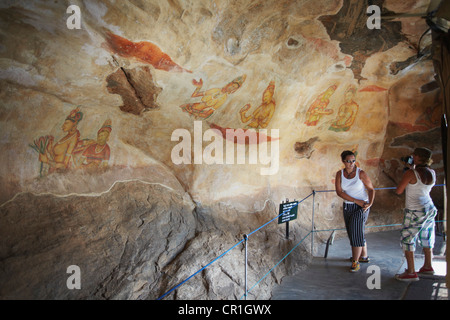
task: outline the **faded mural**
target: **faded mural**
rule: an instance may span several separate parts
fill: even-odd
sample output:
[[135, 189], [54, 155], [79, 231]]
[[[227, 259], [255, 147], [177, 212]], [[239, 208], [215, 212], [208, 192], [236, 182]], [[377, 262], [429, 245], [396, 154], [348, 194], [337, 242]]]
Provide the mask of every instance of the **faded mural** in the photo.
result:
[[175, 72], [187, 72], [191, 73], [191, 71], [184, 69], [173, 61], [170, 56], [165, 53], [156, 45], [147, 41], [133, 42], [125, 38], [119, 36], [107, 31], [106, 36], [107, 43], [104, 45], [107, 47], [113, 52], [125, 58], [134, 58], [141, 62], [151, 65], [157, 69]]
[[355, 120], [358, 113], [359, 106], [354, 100], [356, 92], [356, 88], [354, 86], [350, 86], [346, 91], [344, 95], [344, 99], [345, 99], [344, 103], [340, 105], [337, 116], [331, 125], [329, 129], [336, 132], [349, 131]]
[[202, 97], [200, 102], [188, 104], [184, 104], [179, 107], [184, 111], [192, 115], [197, 119], [207, 119], [219, 108], [227, 101], [228, 95], [235, 93], [239, 88], [241, 88], [246, 78], [246, 74], [233, 80], [223, 87], [221, 88], [215, 88], [209, 89], [205, 91], [201, 91], [203, 85], [203, 81], [201, 78], [199, 81], [193, 80], [192, 83], [196, 88], [191, 97], [193, 98], [198, 97]]
[[333, 110], [327, 108], [330, 102], [330, 98], [335, 92], [337, 88], [337, 85], [331, 85], [325, 92], [321, 93], [311, 105], [308, 110], [306, 114], [306, 120], [304, 123], [308, 126], [316, 126], [321, 118], [325, 115], [331, 115], [333, 112]]
[[[101, 1], [98, 8], [111, 10], [114, 23], [97, 25], [97, 19], [90, 10], [95, 7], [84, 8], [86, 26], [79, 33], [77, 45], [83, 55], [78, 66], [80, 74], [96, 84], [90, 102], [66, 103], [73, 106], [69, 114], [61, 117], [61, 125], [55, 117], [39, 124], [36, 131], [45, 132], [46, 126], [61, 126], [60, 134], [41, 134], [29, 137], [23, 144], [36, 152], [29, 161], [35, 170], [28, 178], [44, 177], [56, 173], [66, 173], [82, 169], [101, 174], [116, 167], [136, 168], [155, 161], [167, 165], [187, 185], [189, 179], [182, 166], [174, 166], [170, 159], [170, 134], [177, 128], [192, 128], [193, 121], [205, 121], [204, 129], [213, 128], [226, 139], [226, 129], [241, 129], [240, 134], [246, 135], [250, 129], [257, 132], [258, 142], [280, 140], [286, 172], [292, 164], [296, 173], [289, 177], [303, 176], [302, 167], [295, 167], [299, 161], [309, 160], [318, 166], [322, 155], [357, 145], [361, 164], [392, 172], [394, 151], [383, 152], [384, 135], [397, 134], [404, 136], [419, 131], [425, 133], [439, 126], [439, 97], [427, 71], [431, 66], [426, 55], [419, 58], [409, 44], [420, 39], [410, 37], [426, 27], [418, 22], [416, 27], [405, 33], [401, 21], [385, 21], [380, 31], [363, 28], [367, 19], [361, 1], [328, 2], [320, 12], [291, 1], [289, 10], [279, 8], [282, 16], [303, 15], [306, 9], [314, 19], [303, 18], [291, 24], [289, 29], [278, 21], [284, 20], [268, 15], [276, 9], [262, 4], [259, 13], [251, 3], [241, 5], [253, 13], [251, 18], [238, 19], [246, 14], [225, 6], [221, 9], [228, 14], [214, 18], [217, 13], [209, 8], [210, 2], [197, 3], [205, 10], [196, 11], [187, 5], [179, 25], [171, 22], [181, 19], [170, 10], [158, 10], [158, 3], [149, 1], [153, 29], [139, 28], [125, 18], [115, 21], [113, 15], [122, 17], [123, 13], [112, 5]], [[414, 117], [403, 118], [396, 115], [399, 103], [406, 109], [409, 99], [429, 103], [424, 108], [415, 108]], [[417, 85], [407, 83], [407, 73], [419, 75], [422, 88], [402, 88]], [[312, 170], [305, 173], [309, 182], [330, 181], [330, 176], [312, 177]], [[86, 115], [89, 108], [97, 108], [99, 123], [93, 123]], [[280, 136], [274, 139], [262, 129], [281, 129]], [[62, 42], [75, 32], [66, 31], [66, 35], [57, 40]], [[111, 142], [112, 120], [118, 117]], [[87, 57], [94, 57], [90, 65], [85, 63]], [[52, 61], [48, 61], [47, 73], [52, 69]], [[188, 27], [197, 24], [195, 32]], [[327, 168], [333, 174], [336, 168]], [[400, 152], [410, 152], [407, 147]], [[166, 20], [158, 19], [163, 14]]]
[[39, 172], [41, 176], [55, 172], [64, 172], [68, 170], [84, 168], [85, 169], [100, 169], [108, 167], [111, 151], [108, 142], [112, 129], [112, 123], [110, 119], [105, 120], [105, 121], [98, 131], [96, 139], [81, 138], [81, 134], [77, 127], [79, 122], [83, 120], [83, 113], [78, 107], [70, 112], [61, 126], [64, 136], [56, 141], [54, 137], [50, 135], [42, 136], [34, 141], [34, 143], [29, 146], [38, 152], [38, 159], [40, 163], [40, 168]]
[[262, 103], [255, 109], [251, 115], [247, 116], [246, 113], [251, 107], [251, 104], [246, 104], [239, 112], [242, 123], [247, 123], [247, 127], [256, 129], [263, 128], [267, 128], [275, 112], [276, 103], [273, 97], [275, 89], [275, 82], [271, 81], [268, 86], [263, 93], [262, 98]]
[[[74, 169], [94, 169], [107, 168], [111, 155], [111, 149], [107, 142], [111, 133], [112, 128], [110, 119], [106, 120], [98, 131], [96, 139], [82, 138], [77, 126], [79, 122], [83, 120], [83, 112], [77, 107], [66, 118], [61, 128], [66, 135], [56, 141], [52, 135], [40, 136], [29, 145], [37, 152], [40, 165], [39, 173], [40, 177], [55, 172], [62, 172]], [[349, 131], [355, 123], [360, 109], [359, 104], [355, 100], [358, 90], [356, 85], [348, 85], [343, 95], [336, 95], [339, 84], [335, 83], [319, 94], [304, 112], [304, 119], [303, 124], [308, 127], [317, 127], [320, 123], [329, 124], [327, 129], [337, 134]], [[156, 69], [169, 72], [192, 72], [175, 63], [171, 57], [165, 53], [156, 45], [149, 41], [141, 41], [135, 42], [107, 31], [103, 47], [125, 59], [133, 59], [152, 66]], [[143, 94], [147, 93], [152, 97], [148, 103], [136, 111], [125, 106], [121, 107], [122, 111], [140, 115], [142, 111], [153, 109], [159, 92], [156, 88], [149, 70], [126, 70], [120, 67], [117, 72], [110, 75], [107, 79], [109, 93], [122, 95], [124, 102], [142, 99]], [[230, 81], [224, 86], [203, 90], [203, 79], [192, 80], [195, 89], [190, 98], [201, 98], [199, 102], [186, 103], [179, 106], [182, 112], [187, 113], [195, 120], [206, 120], [221, 109], [229, 100], [230, 95], [237, 93], [247, 79], [247, 75], [243, 74]], [[252, 105], [248, 103], [238, 111], [241, 123], [236, 127], [242, 127], [244, 136], [247, 129], [262, 129], [268, 127], [276, 111], [275, 92], [275, 81], [271, 81], [263, 92], [260, 105], [252, 110]], [[314, 146], [320, 139], [316, 137], [304, 142], [296, 142], [294, 148], [297, 154], [309, 159], [314, 151]], [[438, 123], [431, 123], [431, 115], [434, 109], [427, 108], [427, 112], [420, 116], [417, 122], [427, 124], [430, 128]], [[366, 85], [358, 92], [385, 92], [387, 89], [374, 85]], [[314, 45], [334, 51], [331, 46], [318, 39], [308, 38]], [[124, 83], [120, 79], [123, 75], [126, 83], [131, 85], [137, 96], [127, 96]], [[210, 127], [219, 130], [226, 139], [226, 130], [231, 128], [212, 123]], [[146, 90], [144, 85], [138, 86], [139, 78], [147, 78], [150, 85]], [[271, 137], [267, 136], [264, 141], [272, 141]], [[345, 60], [348, 65], [348, 55]]]

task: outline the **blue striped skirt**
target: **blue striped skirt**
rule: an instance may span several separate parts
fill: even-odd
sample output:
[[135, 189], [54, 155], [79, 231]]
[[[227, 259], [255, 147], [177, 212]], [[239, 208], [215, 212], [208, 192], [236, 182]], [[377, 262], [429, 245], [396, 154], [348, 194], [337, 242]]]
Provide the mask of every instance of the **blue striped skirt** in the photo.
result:
[[368, 218], [370, 208], [365, 211], [363, 208], [356, 204], [352, 203], [344, 203], [343, 208], [343, 212], [346, 230], [352, 247], [364, 247], [366, 242], [365, 237], [365, 224]]

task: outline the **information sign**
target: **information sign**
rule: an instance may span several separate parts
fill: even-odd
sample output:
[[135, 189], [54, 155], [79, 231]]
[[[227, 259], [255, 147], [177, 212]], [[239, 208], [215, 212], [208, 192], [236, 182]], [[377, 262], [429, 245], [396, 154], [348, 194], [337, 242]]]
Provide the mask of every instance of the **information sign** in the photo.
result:
[[297, 219], [298, 207], [298, 201], [292, 201], [294, 202], [290, 202], [282, 203], [280, 205], [278, 223], [279, 224], [285, 223], [293, 220]]

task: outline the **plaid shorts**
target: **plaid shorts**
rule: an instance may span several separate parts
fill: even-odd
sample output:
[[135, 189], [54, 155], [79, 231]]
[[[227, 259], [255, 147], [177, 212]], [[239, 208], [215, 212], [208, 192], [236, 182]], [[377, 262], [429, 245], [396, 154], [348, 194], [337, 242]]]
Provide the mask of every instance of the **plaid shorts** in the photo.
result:
[[425, 248], [433, 248], [435, 240], [435, 222], [434, 220], [437, 214], [437, 210], [433, 204], [421, 210], [414, 210], [404, 209], [404, 214], [403, 225], [401, 231], [401, 244], [404, 251], [415, 251], [416, 247], [416, 241], [418, 240], [421, 246]]

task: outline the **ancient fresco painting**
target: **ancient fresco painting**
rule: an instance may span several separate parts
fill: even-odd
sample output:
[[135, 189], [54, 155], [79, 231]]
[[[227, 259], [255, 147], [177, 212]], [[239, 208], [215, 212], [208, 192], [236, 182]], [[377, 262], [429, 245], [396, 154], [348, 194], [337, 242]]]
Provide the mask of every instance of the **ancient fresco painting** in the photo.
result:
[[[247, 104], [240, 109], [239, 113], [241, 122], [246, 125], [242, 128], [237, 129], [224, 127], [214, 123], [210, 124], [210, 128], [218, 130], [223, 138], [232, 141], [236, 144], [259, 144], [263, 142], [269, 142], [279, 140], [278, 136], [275, 138], [266, 134], [266, 130], [260, 133], [259, 129], [266, 129], [268, 126], [275, 112], [276, 104], [274, 98], [275, 82], [271, 80], [262, 95], [262, 103], [249, 115], [246, 113], [252, 108], [251, 104]], [[233, 134], [231, 137], [227, 134], [227, 130], [231, 130]], [[248, 138], [253, 134], [255, 139]]]
[[[217, 129], [223, 139], [234, 142], [236, 144], [244, 144], [248, 145], [253, 144], [259, 144], [263, 142], [269, 142], [276, 141], [280, 139], [279, 137], [274, 137], [267, 135], [263, 132], [255, 131], [257, 130], [251, 128], [239, 129], [224, 127], [218, 125], [214, 123], [210, 124], [211, 129]], [[227, 131], [231, 131], [233, 134], [227, 134]], [[253, 135], [256, 138], [254, 139], [249, 138]]]
[[133, 42], [127, 39], [107, 31], [106, 38], [106, 48], [124, 58], [133, 58], [141, 62], [152, 65], [155, 68], [160, 70], [176, 72], [186, 72], [191, 73], [191, 71], [182, 67], [173, 61], [170, 56], [165, 53], [156, 45], [147, 41]]
[[324, 125], [331, 121], [328, 130], [336, 132], [345, 132], [350, 130], [354, 123], [359, 110], [359, 106], [357, 102], [355, 102], [355, 97], [357, 90], [356, 86], [350, 85], [347, 87], [344, 93], [344, 102], [341, 103], [336, 113], [334, 109], [329, 107], [332, 102], [337, 103], [337, 99], [331, 97], [335, 94], [338, 87], [338, 85], [334, 84], [329, 87], [317, 97], [307, 110], [304, 124], [310, 127], [315, 127], [320, 124], [324, 117], [335, 115], [333, 120], [324, 121]]
[[121, 96], [123, 104], [119, 108], [121, 111], [140, 116], [146, 111], [158, 109], [160, 107], [157, 102], [158, 97], [162, 90], [163, 89], [157, 86], [154, 80], [149, 66], [142, 66], [134, 68], [119, 68], [113, 73], [107, 76], [106, 81], [106, 87], [109, 93], [113, 94], [117, 94]]
[[[113, 94], [118, 94], [122, 97], [123, 105], [119, 107], [122, 111], [141, 116], [143, 112], [158, 108], [156, 101], [158, 96], [162, 89], [155, 85], [150, 69], [147, 65], [133, 69], [128, 69], [120, 67], [106, 78], [108, 91]], [[165, 53], [156, 45], [148, 41], [134, 42], [107, 31], [105, 38], [107, 42], [102, 45], [111, 52], [123, 58], [135, 60], [145, 64], [153, 66], [155, 69], [170, 72], [186, 72], [191, 73], [191, 71], [184, 68], [173, 61], [170, 56]], [[119, 63], [114, 59], [114, 60], [119, 67]]]
[[188, 113], [197, 119], [207, 119], [218, 109], [226, 102], [229, 95], [234, 93], [240, 88], [241, 88], [246, 78], [245, 74], [236, 78], [221, 88], [217, 88], [208, 89], [205, 91], [201, 91], [203, 87], [203, 80], [196, 81], [195, 78], [192, 82], [196, 88], [191, 96], [192, 98], [201, 97], [201, 101], [199, 102], [183, 104], [180, 107], [183, 111]]
[[108, 142], [112, 129], [112, 123], [110, 119], [105, 120], [98, 131], [96, 139], [81, 139], [81, 134], [78, 129], [78, 125], [84, 118], [83, 112], [77, 107], [71, 111], [64, 121], [61, 127], [63, 137], [57, 140], [51, 135], [42, 136], [34, 140], [29, 146], [38, 152], [39, 170], [40, 177], [56, 172], [64, 172], [75, 169], [96, 169], [108, 167], [111, 151]]
[[303, 158], [310, 159], [312, 155], [312, 154], [315, 150], [314, 148], [314, 144], [319, 141], [320, 141], [319, 137], [316, 136], [306, 141], [299, 141], [295, 143], [294, 148], [294, 149], [296, 153], [296, 158], [300, 159]]
[[304, 123], [308, 126], [316, 126], [322, 117], [326, 115], [331, 115], [333, 112], [333, 110], [327, 108], [330, 102], [330, 98], [335, 92], [337, 88], [337, 85], [332, 85], [324, 92], [320, 94], [310, 106], [307, 112], [306, 116], [306, 120]]
[[271, 81], [268, 86], [264, 91], [262, 97], [262, 101], [260, 105], [254, 110], [252, 114], [247, 116], [246, 113], [251, 108], [251, 104], [246, 104], [239, 112], [242, 123], [247, 123], [247, 127], [256, 129], [263, 128], [267, 128], [268, 125], [274, 114], [276, 105], [275, 100], [273, 99], [275, 87], [275, 82]]
[[345, 101], [339, 108], [337, 116], [329, 128], [329, 130], [337, 132], [344, 132], [349, 131], [354, 123], [359, 109], [359, 105], [354, 101], [354, 99], [356, 92], [356, 86], [349, 86], [345, 92], [344, 97]]
[[[83, 118], [83, 114], [78, 107], [72, 110], [68, 116], [65, 119], [61, 127], [62, 130], [65, 135], [57, 141], [51, 136], [46, 136], [45, 143], [39, 147], [39, 160], [41, 163], [41, 167], [40, 174], [43, 175], [43, 164], [48, 166], [47, 172], [50, 173], [67, 169], [73, 167], [72, 156], [80, 138], [80, 133], [77, 126]], [[43, 140], [42, 137], [37, 140]]]
[[111, 120], [107, 119], [100, 128], [97, 133], [97, 137], [96, 141], [87, 139], [80, 144], [78, 152], [82, 154], [78, 162], [78, 167], [87, 168], [100, 168], [100, 169], [108, 167], [111, 152], [108, 143], [109, 137], [112, 130]]

